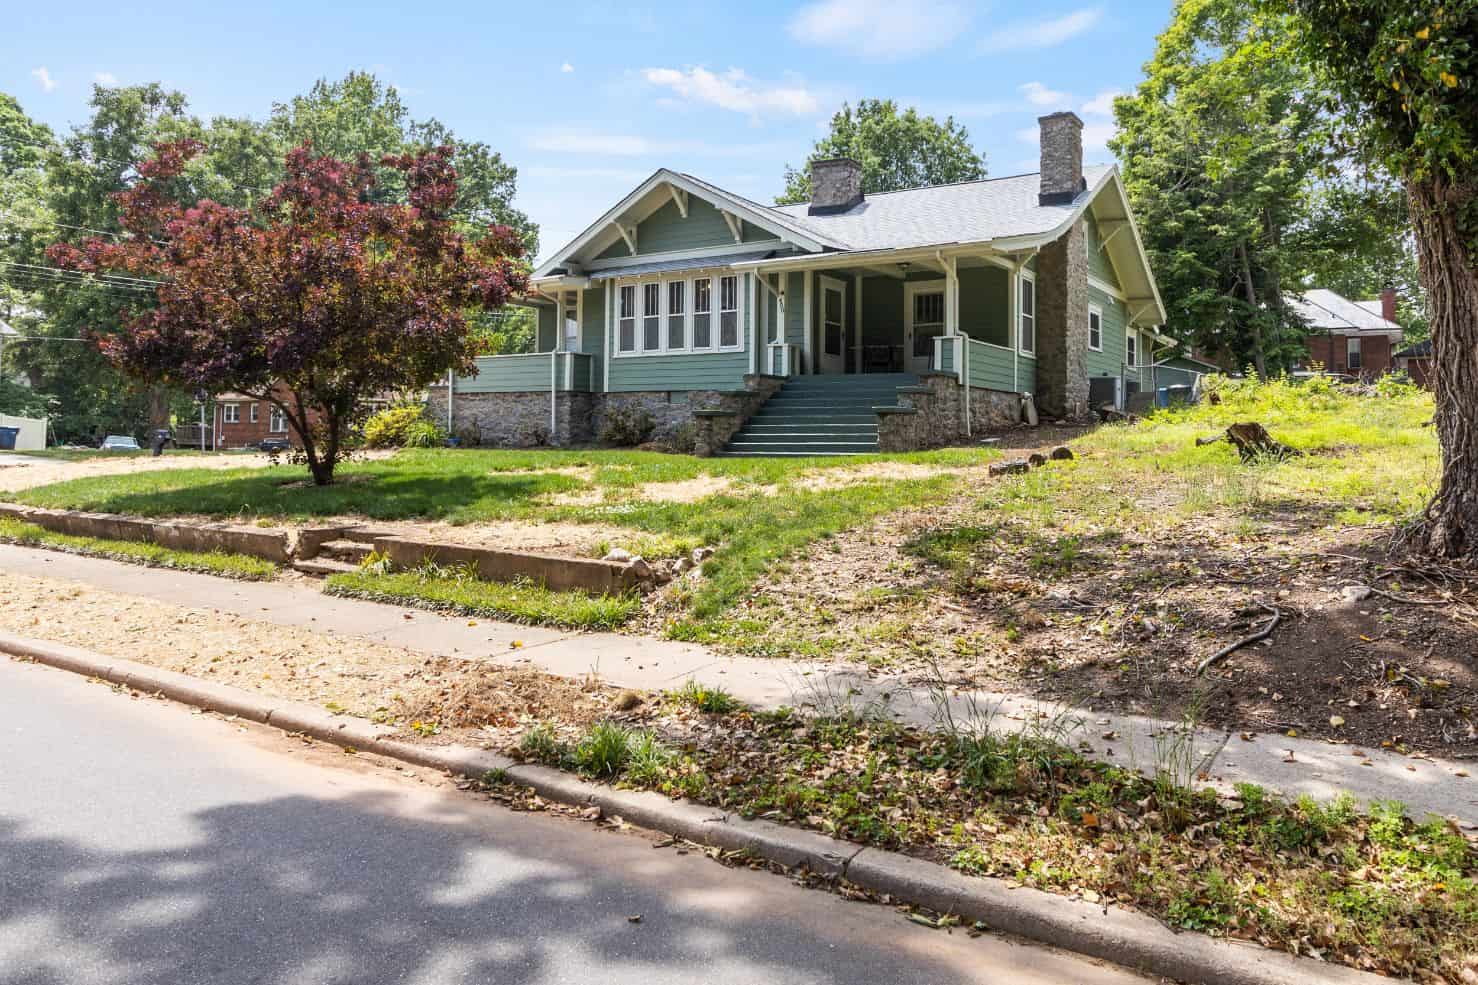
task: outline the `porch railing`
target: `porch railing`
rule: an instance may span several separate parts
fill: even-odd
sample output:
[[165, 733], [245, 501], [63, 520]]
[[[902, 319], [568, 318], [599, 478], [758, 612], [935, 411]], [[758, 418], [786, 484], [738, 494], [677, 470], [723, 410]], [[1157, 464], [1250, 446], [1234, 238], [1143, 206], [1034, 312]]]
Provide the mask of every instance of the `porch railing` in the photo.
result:
[[478, 371], [476, 376], [458, 377], [455, 391], [462, 393], [538, 392], [586, 392], [591, 390], [593, 381], [593, 357], [586, 353], [564, 352], [545, 352], [481, 357], [475, 361]]

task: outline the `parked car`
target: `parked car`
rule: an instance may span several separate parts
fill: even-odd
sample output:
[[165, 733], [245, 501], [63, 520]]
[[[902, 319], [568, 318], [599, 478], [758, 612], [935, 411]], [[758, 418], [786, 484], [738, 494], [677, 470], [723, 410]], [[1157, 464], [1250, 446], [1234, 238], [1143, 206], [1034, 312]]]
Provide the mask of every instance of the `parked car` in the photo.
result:
[[279, 453], [291, 450], [291, 443], [287, 438], [269, 437], [261, 441], [257, 447], [263, 452], [270, 453]]
[[107, 435], [99, 447], [102, 451], [140, 451], [141, 447], [133, 437], [121, 435]]

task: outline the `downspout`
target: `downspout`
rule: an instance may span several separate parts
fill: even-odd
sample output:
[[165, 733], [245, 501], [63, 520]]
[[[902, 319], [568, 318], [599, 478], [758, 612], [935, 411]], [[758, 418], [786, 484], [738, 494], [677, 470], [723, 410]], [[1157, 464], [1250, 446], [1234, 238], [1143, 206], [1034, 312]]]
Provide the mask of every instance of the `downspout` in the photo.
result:
[[447, 432], [449, 437], [452, 433], [453, 429], [453, 402], [454, 380], [454, 371], [450, 367], [447, 374]]

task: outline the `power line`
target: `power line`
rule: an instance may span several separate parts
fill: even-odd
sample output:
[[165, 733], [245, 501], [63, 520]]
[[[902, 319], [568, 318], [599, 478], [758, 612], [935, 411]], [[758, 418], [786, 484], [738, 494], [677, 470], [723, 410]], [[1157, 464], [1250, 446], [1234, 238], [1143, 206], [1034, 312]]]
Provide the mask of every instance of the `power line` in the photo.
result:
[[123, 292], [135, 297], [143, 297], [151, 295], [153, 290], [145, 286], [94, 280], [90, 280], [86, 276], [70, 277], [59, 271], [44, 271], [22, 270], [0, 267], [0, 277], [35, 289], [57, 285], [65, 285], [112, 293]]
[[122, 283], [126, 282], [143, 285], [158, 286], [164, 284], [163, 280], [134, 277], [129, 275], [105, 273], [94, 273], [20, 262], [0, 260], [0, 266], [8, 266], [82, 277], [91, 277], [103, 280]]

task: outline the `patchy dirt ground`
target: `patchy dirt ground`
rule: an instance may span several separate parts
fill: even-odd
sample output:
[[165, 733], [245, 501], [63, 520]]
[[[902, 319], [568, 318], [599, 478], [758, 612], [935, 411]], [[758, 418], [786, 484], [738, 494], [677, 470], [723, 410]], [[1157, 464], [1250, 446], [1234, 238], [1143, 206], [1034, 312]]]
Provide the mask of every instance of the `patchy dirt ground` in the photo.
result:
[[[65, 461], [41, 457], [30, 458], [20, 462], [0, 463], [0, 493], [12, 492], [62, 481], [139, 472], [182, 469], [220, 469], [263, 468], [275, 464], [271, 456], [256, 452], [232, 452], [200, 455], [166, 454], [157, 458], [149, 455], [127, 455], [114, 458], [100, 457], [77, 461]], [[365, 458], [388, 458], [393, 452], [372, 451], [360, 453]]]
[[[1458, 756], [1478, 755], [1478, 575], [1395, 568], [1387, 552], [1390, 528], [1331, 525], [1323, 516], [1265, 516], [1251, 535], [1230, 512], [1170, 528], [1161, 537], [1112, 536], [1060, 551], [1033, 538], [1030, 529], [1003, 527], [976, 548], [976, 561], [964, 572], [930, 562], [919, 547], [932, 536], [990, 521], [967, 495], [934, 510], [905, 511], [825, 542], [762, 581], [749, 607], [752, 615], [780, 628], [756, 639], [751, 651], [776, 655], [825, 655], [865, 662], [876, 674], [1030, 693], [1100, 709], [1170, 718], [1185, 713], [1230, 730], [1281, 731]], [[1074, 431], [1045, 429], [1004, 434], [1000, 446], [1009, 458], [1047, 448], [1073, 436]], [[1202, 674], [1195, 672], [1200, 660], [1267, 625], [1272, 616], [1260, 603], [1276, 607], [1281, 620], [1268, 639], [1238, 649]]]

